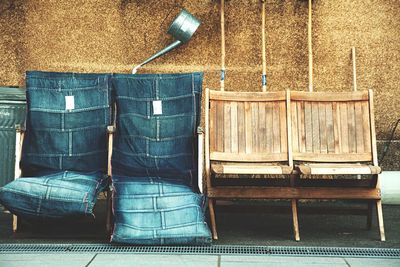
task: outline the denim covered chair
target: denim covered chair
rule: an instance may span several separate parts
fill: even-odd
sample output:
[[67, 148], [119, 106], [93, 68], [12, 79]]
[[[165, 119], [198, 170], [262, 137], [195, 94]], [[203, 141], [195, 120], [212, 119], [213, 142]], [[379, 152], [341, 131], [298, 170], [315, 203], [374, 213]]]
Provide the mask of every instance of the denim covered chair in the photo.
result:
[[42, 72], [28, 72], [26, 77], [28, 113], [26, 123], [26, 132], [21, 126], [17, 128], [16, 164], [15, 173], [15, 180], [0, 189], [0, 202], [14, 214], [13, 231], [17, 230], [17, 215], [31, 220], [54, 219], [79, 216], [93, 216], [92, 212], [99, 192], [105, 189], [108, 183], [107, 168], [107, 128], [111, 123], [111, 92], [110, 75], [104, 74], [86, 74]]
[[202, 190], [202, 162], [198, 167], [198, 161], [203, 158], [197, 154], [203, 149], [198, 147], [197, 140], [203, 141], [197, 135], [200, 118], [201, 95], [203, 73], [188, 73], [186, 74], [169, 74], [115, 75], [113, 81], [117, 109], [116, 130], [114, 140], [112, 159], [112, 194], [113, 226], [111, 241], [119, 243], [150, 245], [179, 244], [202, 244], [211, 242], [211, 234], [204, 218], [205, 199], [203, 195], [196, 193]]

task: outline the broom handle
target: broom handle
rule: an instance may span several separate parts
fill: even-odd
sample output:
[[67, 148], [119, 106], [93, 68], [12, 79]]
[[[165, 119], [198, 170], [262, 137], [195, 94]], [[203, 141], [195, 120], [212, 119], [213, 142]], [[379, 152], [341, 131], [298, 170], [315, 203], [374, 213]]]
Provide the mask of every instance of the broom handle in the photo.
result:
[[357, 82], [356, 65], [356, 52], [355, 47], [352, 47], [352, 57], [353, 73], [353, 90], [356, 91], [357, 91]]
[[220, 10], [221, 20], [221, 74], [220, 81], [221, 91], [224, 91], [225, 71], [225, 24], [224, 11], [224, 7], [225, 1], [223, 0], [221, 0]]
[[266, 92], [267, 88], [266, 71], [266, 46], [265, 41], [266, 43], [265, 26], [265, 7], [266, 5], [265, 0], [261, 0], [262, 2], [262, 91], [265, 92]]
[[308, 43], [309, 63], [309, 91], [312, 92], [313, 90], [313, 64], [312, 45], [312, 39], [311, 41], [312, 35], [312, 0], [309, 0], [308, 3], [308, 27]]

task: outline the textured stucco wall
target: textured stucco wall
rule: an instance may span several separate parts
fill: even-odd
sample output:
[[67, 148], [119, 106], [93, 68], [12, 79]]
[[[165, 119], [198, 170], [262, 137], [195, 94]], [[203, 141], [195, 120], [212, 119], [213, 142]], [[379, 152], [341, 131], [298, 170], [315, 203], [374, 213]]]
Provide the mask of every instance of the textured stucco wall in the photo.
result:
[[[71, 71], [80, 72], [129, 72], [132, 67], [172, 41], [166, 33], [167, 27], [182, 6], [203, 21], [202, 25], [189, 43], [144, 67], [140, 72], [172, 72], [205, 71], [204, 87], [219, 88], [220, 49], [219, 1], [205, 0], [170, 1], [159, 0], [0, 0], [0, 85], [23, 85], [25, 70]], [[391, 127], [400, 116], [399, 100], [400, 72], [400, 0], [339, 0], [333, 1], [313, 0], [313, 13], [314, 85], [315, 91], [327, 90], [344, 91], [352, 90], [351, 46], [357, 47], [358, 90], [373, 88], [375, 95], [376, 119], [378, 139], [385, 139], [389, 136]], [[298, 89], [307, 91], [308, 79], [307, 19], [308, 0], [267, 0], [266, 34], [268, 90]], [[227, 55], [226, 90], [261, 90], [261, 25], [260, 0], [226, 0], [226, 43]], [[396, 139], [400, 139], [400, 129], [396, 134]]]

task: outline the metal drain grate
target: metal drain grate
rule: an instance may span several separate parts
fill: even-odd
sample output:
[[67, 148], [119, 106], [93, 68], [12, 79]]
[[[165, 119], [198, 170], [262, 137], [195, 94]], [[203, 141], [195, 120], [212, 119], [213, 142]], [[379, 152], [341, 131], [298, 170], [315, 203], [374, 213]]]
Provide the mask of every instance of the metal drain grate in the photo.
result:
[[400, 249], [382, 248], [358, 248], [336, 247], [302, 247], [280, 246], [238, 246], [222, 245], [200, 246], [133, 246], [106, 244], [0, 244], [0, 253], [124, 253], [147, 254], [169, 254], [173, 255], [180, 254], [205, 254], [210, 255], [214, 254], [221, 255], [260, 255], [283, 256], [314, 256], [337, 257], [364, 257], [387, 258], [400, 258]]

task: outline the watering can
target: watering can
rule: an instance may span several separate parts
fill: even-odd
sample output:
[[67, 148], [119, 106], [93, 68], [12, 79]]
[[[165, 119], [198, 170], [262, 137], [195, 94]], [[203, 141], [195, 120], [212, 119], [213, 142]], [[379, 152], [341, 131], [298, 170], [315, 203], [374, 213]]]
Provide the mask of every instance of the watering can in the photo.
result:
[[192, 36], [199, 26], [201, 22], [194, 16], [184, 9], [183, 8], [173, 21], [169, 27], [167, 33], [178, 39], [153, 55], [140, 64], [134, 67], [131, 74], [135, 74], [140, 67], [161, 56], [166, 53], [183, 44], [189, 41]]

